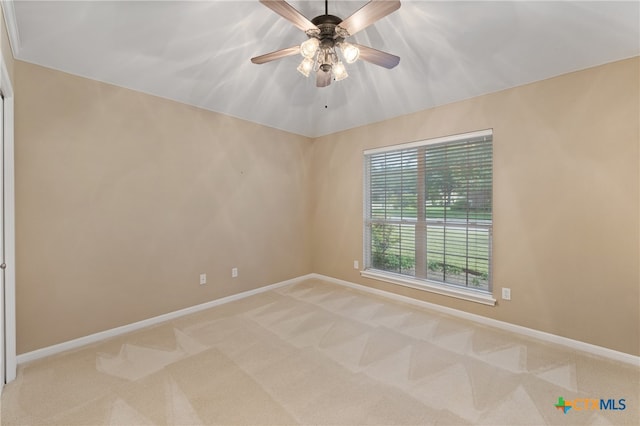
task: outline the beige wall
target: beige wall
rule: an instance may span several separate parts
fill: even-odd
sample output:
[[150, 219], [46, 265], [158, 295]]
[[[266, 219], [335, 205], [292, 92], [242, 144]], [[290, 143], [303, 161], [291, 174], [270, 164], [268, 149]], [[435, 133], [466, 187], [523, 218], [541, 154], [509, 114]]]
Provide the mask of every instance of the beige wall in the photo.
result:
[[[16, 116], [17, 312], [18, 354], [296, 276], [316, 272], [637, 355], [639, 351], [640, 298], [639, 173], [639, 58], [634, 58], [312, 140], [188, 106], [20, 62], [15, 62]], [[361, 278], [351, 263], [362, 258], [362, 153], [363, 149], [487, 128], [494, 128], [494, 295], [503, 287], [511, 287], [513, 300], [489, 307]], [[198, 274], [206, 271], [209, 284], [198, 286]], [[238, 266], [241, 276], [232, 281], [229, 268]]]
[[[309, 222], [309, 171], [312, 140], [185, 105], [21, 62], [16, 60], [16, 128], [17, 350], [22, 353], [251, 289], [310, 273]], [[207, 273], [208, 284], [199, 286], [199, 273]], [[231, 267], [239, 267], [239, 277], [231, 280]]]
[[[320, 138], [313, 144], [313, 270], [318, 273], [406, 295], [508, 322], [633, 354], [639, 355], [640, 318], [639, 221], [639, 150], [640, 138], [639, 59], [635, 58], [586, 70]], [[501, 286], [512, 288], [512, 300], [490, 307], [362, 278], [352, 266], [354, 259], [362, 260], [362, 154], [364, 149], [483, 129], [494, 129], [494, 249], [493, 254], [494, 296], [498, 297]]]

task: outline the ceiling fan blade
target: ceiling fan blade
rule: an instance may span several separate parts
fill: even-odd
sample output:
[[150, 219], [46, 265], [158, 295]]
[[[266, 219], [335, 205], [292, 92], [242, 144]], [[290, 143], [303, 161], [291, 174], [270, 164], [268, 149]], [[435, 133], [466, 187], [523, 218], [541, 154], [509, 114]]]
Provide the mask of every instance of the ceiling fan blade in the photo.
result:
[[261, 3], [292, 23], [301, 30], [305, 32], [312, 29], [318, 29], [316, 25], [315, 25], [289, 4], [283, 0], [260, 0]]
[[287, 48], [268, 53], [257, 57], [251, 58], [251, 62], [255, 64], [262, 64], [288, 56], [294, 55], [300, 53], [300, 46], [295, 46]]
[[400, 8], [401, 4], [400, 1], [382, 0], [372, 0], [340, 23], [339, 26], [347, 31], [349, 35], [353, 35], [367, 27], [382, 18], [390, 14]]
[[326, 71], [318, 70], [316, 74], [317, 74], [316, 81], [316, 86], [319, 87], [325, 87], [331, 85], [332, 75], [331, 71]]
[[360, 51], [359, 59], [384, 67], [388, 69], [391, 69], [398, 65], [400, 61], [400, 57], [369, 47], [360, 45], [354, 44]]

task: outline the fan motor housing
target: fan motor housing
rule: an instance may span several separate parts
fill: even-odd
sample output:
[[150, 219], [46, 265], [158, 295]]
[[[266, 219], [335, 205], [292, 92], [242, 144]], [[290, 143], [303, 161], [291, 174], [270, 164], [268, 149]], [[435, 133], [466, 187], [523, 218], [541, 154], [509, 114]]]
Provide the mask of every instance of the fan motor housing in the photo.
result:
[[337, 33], [336, 28], [342, 21], [342, 19], [334, 15], [330, 15], [321, 15], [313, 18], [311, 22], [320, 30], [320, 34], [308, 34], [309, 37], [315, 37], [321, 40], [332, 39], [336, 39], [341, 36]]
[[320, 28], [321, 25], [329, 24], [333, 26], [334, 27], [342, 22], [342, 19], [334, 15], [319, 15], [311, 20], [311, 22], [315, 25]]

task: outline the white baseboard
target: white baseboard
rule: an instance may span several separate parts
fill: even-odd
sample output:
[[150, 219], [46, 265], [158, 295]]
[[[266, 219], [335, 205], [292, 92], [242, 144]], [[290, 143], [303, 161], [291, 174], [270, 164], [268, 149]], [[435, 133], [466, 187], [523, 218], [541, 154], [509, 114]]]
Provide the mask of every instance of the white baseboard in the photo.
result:
[[486, 317], [451, 308], [381, 290], [339, 279], [314, 273], [307, 276], [310, 278], [321, 279], [333, 283], [352, 288], [361, 291], [392, 299], [417, 306], [423, 307], [447, 314], [518, 334], [546, 342], [553, 343], [593, 355], [628, 364], [640, 367], [640, 357], [611, 349], [525, 327]]
[[137, 322], [79, 338], [19, 355], [17, 359], [18, 365], [83, 346], [134, 331], [180, 317], [281, 287], [301, 282], [308, 279], [318, 279], [417, 306], [429, 309], [472, 321], [485, 325], [512, 332], [546, 342], [553, 343], [593, 355], [636, 366], [640, 366], [640, 357], [580, 341], [474, 314], [381, 290], [319, 274], [313, 273], [233, 295]]
[[225, 297], [201, 304], [168, 313], [133, 323], [100, 332], [29, 352], [17, 356], [17, 363], [22, 364], [69, 350], [78, 348], [83, 346], [137, 330], [200, 311], [231, 302], [287, 285], [294, 284], [312, 278], [312, 274], [310, 274], [269, 285], [252, 290]]

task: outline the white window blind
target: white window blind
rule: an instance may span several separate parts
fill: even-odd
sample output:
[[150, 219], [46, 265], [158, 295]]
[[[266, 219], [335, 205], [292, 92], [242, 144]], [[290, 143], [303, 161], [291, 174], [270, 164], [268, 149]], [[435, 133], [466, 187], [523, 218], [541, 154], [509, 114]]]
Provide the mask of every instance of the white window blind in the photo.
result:
[[487, 292], [491, 290], [492, 188], [492, 130], [466, 134], [365, 151], [365, 269], [406, 276], [420, 280]]

